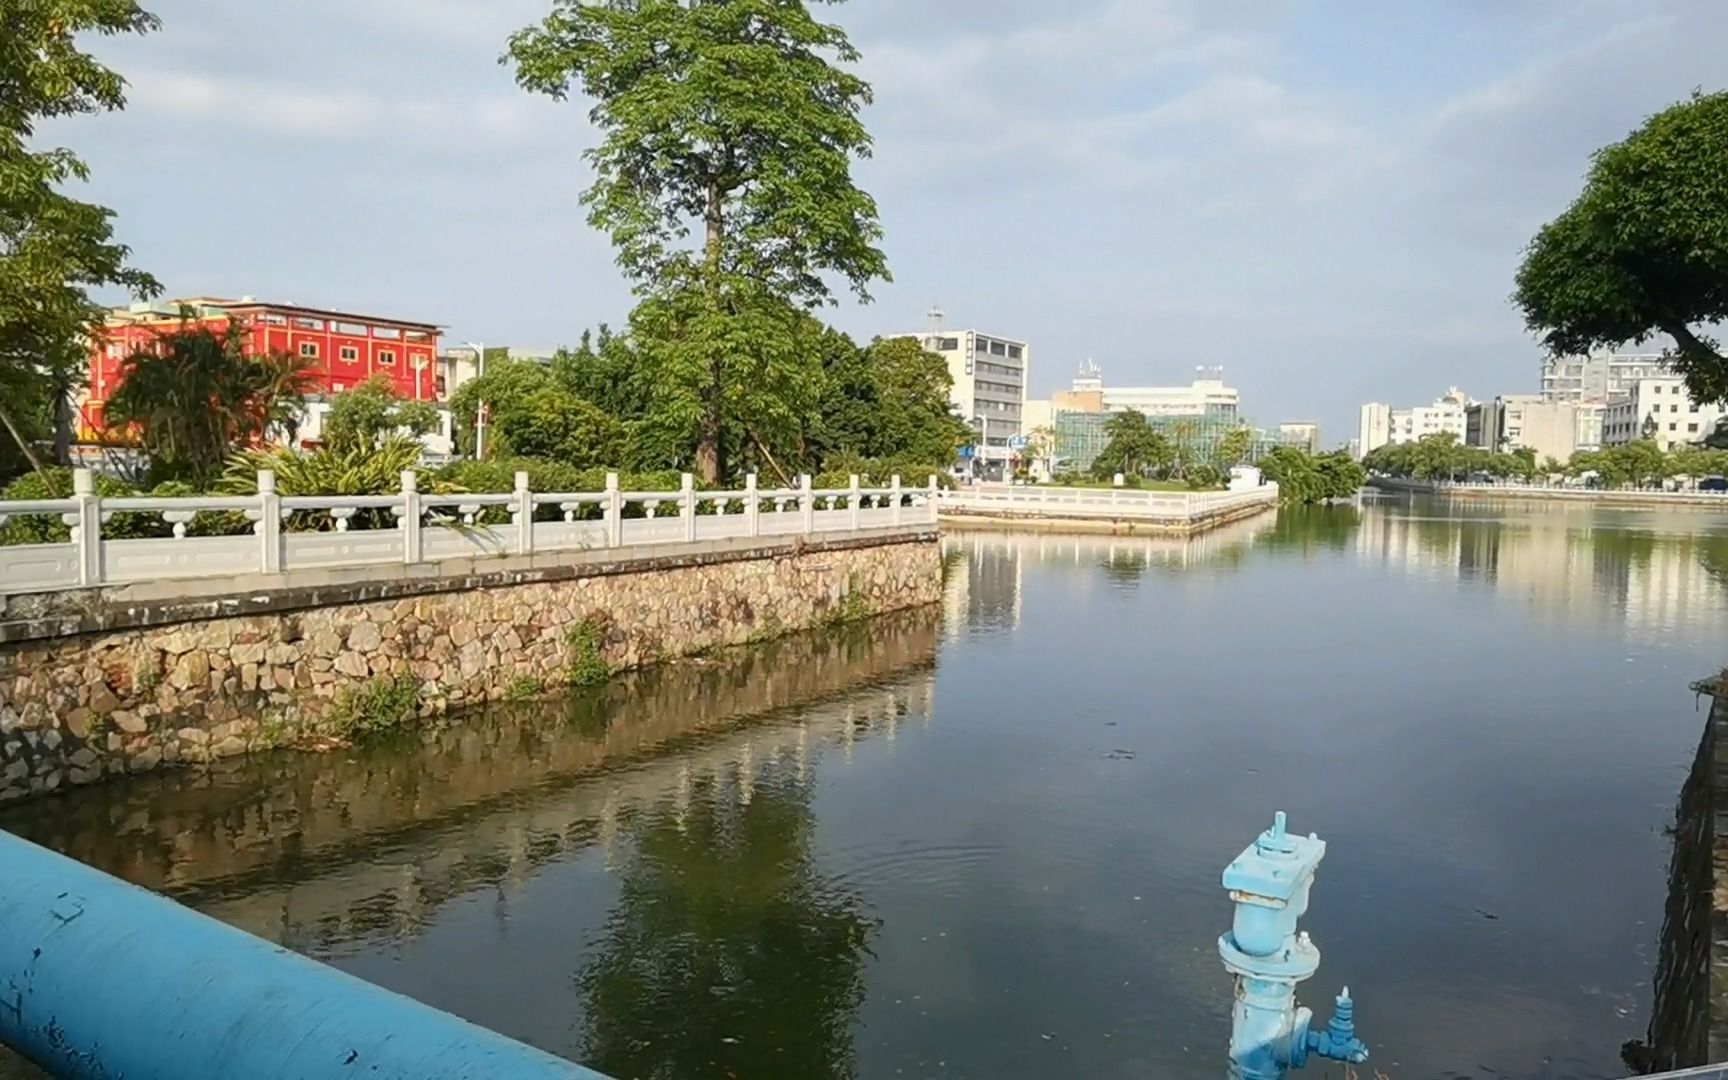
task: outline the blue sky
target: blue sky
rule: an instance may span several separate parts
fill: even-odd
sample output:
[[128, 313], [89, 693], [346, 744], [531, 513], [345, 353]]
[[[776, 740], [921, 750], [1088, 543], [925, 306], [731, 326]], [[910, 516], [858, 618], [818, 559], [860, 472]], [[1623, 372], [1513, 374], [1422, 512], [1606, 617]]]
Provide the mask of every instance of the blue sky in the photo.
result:
[[[878, 146], [857, 175], [881, 204], [894, 283], [877, 289], [874, 306], [842, 305], [831, 320], [859, 337], [923, 326], [923, 311], [939, 299], [950, 323], [1031, 341], [1036, 395], [1065, 384], [1080, 360], [1096, 358], [1111, 383], [1184, 383], [1197, 365], [1222, 364], [1256, 423], [1318, 418], [1330, 444], [1350, 435], [1362, 400], [1427, 401], [1454, 383], [1478, 397], [1533, 390], [1539, 354], [1506, 301], [1522, 244], [1575, 194], [1590, 151], [1696, 87], [1728, 87], [1728, 2], [1709, 0], [1073, 0], [855, 0], [826, 10], [850, 30], [878, 99], [866, 116]], [[171, 294], [243, 294], [441, 322], [459, 339], [547, 346], [575, 340], [584, 326], [623, 322], [631, 302], [605, 241], [586, 227], [576, 199], [589, 178], [580, 152], [594, 141], [583, 103], [557, 104], [519, 92], [497, 59], [510, 32], [543, 16], [550, 0], [153, 0], [162, 33], [94, 44], [132, 83], [125, 114], [55, 123], [43, 138], [79, 149], [96, 170], [88, 194], [119, 211], [118, 232]]]

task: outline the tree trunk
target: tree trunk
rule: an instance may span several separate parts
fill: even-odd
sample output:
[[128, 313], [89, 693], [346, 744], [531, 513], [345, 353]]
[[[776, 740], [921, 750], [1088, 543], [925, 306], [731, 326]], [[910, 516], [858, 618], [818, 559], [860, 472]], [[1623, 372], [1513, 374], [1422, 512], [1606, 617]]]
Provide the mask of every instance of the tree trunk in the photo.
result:
[[4, 407], [0, 405], [0, 424], [3, 424], [23, 453], [35, 472], [39, 474], [45, 474], [44, 464], [17, 426], [10, 414]]
[[717, 486], [721, 475], [720, 441], [717, 418], [711, 412], [701, 420], [695, 454], [694, 470], [699, 481], [708, 486]]
[[[723, 356], [710, 356], [708, 384], [704, 389], [704, 414], [699, 425], [695, 462], [698, 478], [707, 485], [717, 485], [726, 471], [722, 443], [724, 380]], [[711, 309], [716, 312], [720, 310], [719, 280], [725, 229], [723, 206], [723, 193], [718, 180], [709, 180], [705, 218], [706, 236], [704, 263], [706, 288]]]
[[1682, 354], [1690, 354], [1719, 363], [1728, 363], [1728, 359], [1705, 344], [1683, 321], [1676, 319], [1662, 319], [1658, 325], [1676, 341]]
[[56, 386], [54, 405], [54, 431], [53, 452], [56, 465], [65, 467], [71, 465], [71, 447], [73, 439], [73, 411], [70, 394], [66, 388]]

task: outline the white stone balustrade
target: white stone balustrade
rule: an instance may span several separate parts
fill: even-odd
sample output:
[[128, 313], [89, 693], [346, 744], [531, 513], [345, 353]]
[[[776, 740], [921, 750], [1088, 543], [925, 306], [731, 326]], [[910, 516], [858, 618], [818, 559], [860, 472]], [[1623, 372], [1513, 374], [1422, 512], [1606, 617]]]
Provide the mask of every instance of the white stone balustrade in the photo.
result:
[[[630, 492], [619, 490], [617, 474], [608, 474], [605, 490], [597, 492], [534, 492], [525, 474], [517, 474], [514, 492], [442, 495], [423, 492], [415, 473], [404, 473], [399, 493], [375, 496], [281, 496], [270, 471], [258, 474], [258, 495], [172, 498], [98, 496], [88, 470], [75, 472], [71, 498], [0, 502], [0, 521], [32, 515], [58, 518], [71, 531], [68, 542], [0, 546], [0, 596], [152, 581], [282, 574], [299, 570], [443, 561], [447, 559], [617, 548], [935, 525], [938, 502], [935, 476], [924, 489], [904, 489], [896, 476], [888, 488], [863, 489], [855, 476], [847, 489], [816, 490], [807, 476], [790, 488], [762, 488], [752, 474], [740, 490], [700, 491], [688, 475], [678, 491]], [[149, 538], [109, 538], [102, 534], [117, 514], [154, 515], [172, 535]], [[225, 530], [250, 526], [251, 534], [196, 536], [203, 514], [229, 515]]]

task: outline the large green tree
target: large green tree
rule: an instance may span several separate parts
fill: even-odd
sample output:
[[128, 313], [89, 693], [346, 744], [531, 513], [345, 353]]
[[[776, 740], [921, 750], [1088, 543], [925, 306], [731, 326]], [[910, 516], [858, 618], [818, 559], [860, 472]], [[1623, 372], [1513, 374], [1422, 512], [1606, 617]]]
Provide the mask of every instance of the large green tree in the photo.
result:
[[1728, 401], [1728, 359], [1704, 329], [1728, 319], [1728, 92], [1701, 94], [1658, 113], [1622, 141], [1598, 151], [1578, 200], [1536, 235], [1518, 272], [1516, 298], [1528, 324], [1555, 355], [1569, 355], [1666, 334], [1677, 343], [1670, 357], [1697, 401]]
[[808, 361], [788, 338], [783, 307], [812, 307], [831, 299], [830, 281], [837, 278], [866, 300], [870, 282], [888, 277], [875, 201], [852, 182], [852, 161], [869, 153], [871, 142], [858, 114], [871, 97], [868, 85], [844, 67], [858, 58], [843, 29], [817, 20], [804, 0], [557, 0], [551, 15], [511, 37], [506, 58], [524, 88], [562, 99], [577, 87], [594, 103], [590, 115], [603, 138], [590, 155], [596, 179], [584, 195], [591, 224], [608, 234], [645, 304], [631, 324], [639, 347], [655, 344], [657, 421], [689, 430], [697, 472], [709, 483], [728, 473], [726, 452], [747, 444], [761, 451], [794, 421], [806, 399], [780, 396], [804, 388]]
[[862, 349], [844, 334], [823, 327], [817, 350], [822, 359], [823, 392], [818, 415], [808, 436], [808, 460], [818, 465], [846, 457], [910, 460], [941, 468], [953, 461], [958, 448], [972, 438], [971, 428], [953, 412], [950, 402], [952, 379], [945, 360], [913, 338], [878, 339]]
[[65, 402], [87, 357], [87, 340], [100, 333], [104, 312], [89, 296], [89, 288], [116, 286], [142, 297], [160, 291], [154, 279], [130, 266], [128, 249], [114, 240], [110, 210], [68, 197], [63, 187], [89, 177], [85, 164], [67, 148], [36, 148], [33, 140], [41, 120], [122, 109], [125, 80], [79, 47], [80, 36], [151, 32], [158, 21], [131, 0], [13, 0], [0, 8], [0, 421], [34, 466], [41, 467], [19, 414], [32, 408], [46, 415], [58, 430], [57, 447], [64, 449], [71, 414]]

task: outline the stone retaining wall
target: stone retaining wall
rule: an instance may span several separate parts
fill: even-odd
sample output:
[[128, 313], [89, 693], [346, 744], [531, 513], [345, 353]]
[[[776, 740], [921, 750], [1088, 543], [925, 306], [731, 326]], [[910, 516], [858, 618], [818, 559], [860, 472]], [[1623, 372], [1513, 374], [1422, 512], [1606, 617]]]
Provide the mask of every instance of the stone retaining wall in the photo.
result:
[[1017, 531], [1103, 534], [1125, 536], [1189, 536], [1276, 511], [1278, 503], [1270, 501], [1233, 505], [1200, 512], [1185, 520], [1161, 520], [1132, 518], [1066, 517], [1059, 514], [975, 508], [952, 510], [944, 509], [941, 516], [943, 525], [963, 528]]
[[1728, 681], [1700, 684], [1698, 689], [1716, 694], [1693, 767], [1683, 786], [1676, 810], [1669, 876], [1669, 894], [1659, 939], [1652, 1014], [1646, 1040], [1625, 1047], [1626, 1064], [1637, 1074], [1662, 1073], [1728, 1061]]
[[158, 613], [132, 611], [104, 616], [104, 624], [136, 627], [0, 643], [0, 802], [168, 765], [208, 762], [326, 732], [341, 721], [355, 691], [387, 680], [416, 686], [422, 716], [557, 686], [572, 661], [571, 631], [584, 626], [598, 630], [601, 660], [616, 672], [835, 621], [932, 603], [940, 598], [940, 559], [933, 531], [890, 537], [772, 544], [721, 555], [670, 555], [559, 574], [495, 580], [479, 577], [430, 592], [420, 583], [393, 597], [388, 590], [358, 590], [352, 602], [305, 606], [276, 598], [267, 613], [206, 617], [154, 626]]

